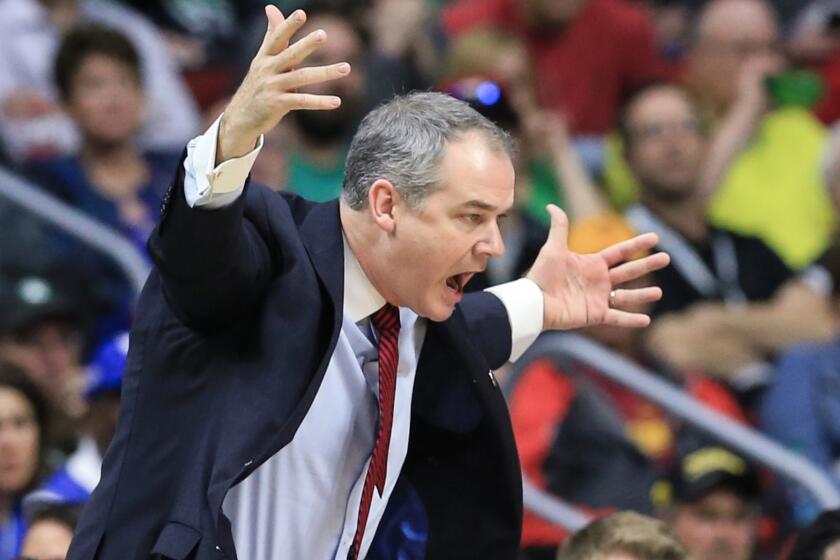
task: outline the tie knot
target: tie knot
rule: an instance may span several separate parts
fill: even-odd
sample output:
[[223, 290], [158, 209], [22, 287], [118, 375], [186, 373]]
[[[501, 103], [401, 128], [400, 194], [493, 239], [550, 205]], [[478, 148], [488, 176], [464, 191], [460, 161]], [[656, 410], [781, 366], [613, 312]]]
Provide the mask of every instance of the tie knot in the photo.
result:
[[386, 332], [392, 330], [399, 330], [400, 326], [399, 313], [399, 309], [391, 304], [387, 303], [370, 317], [374, 326], [380, 333]]

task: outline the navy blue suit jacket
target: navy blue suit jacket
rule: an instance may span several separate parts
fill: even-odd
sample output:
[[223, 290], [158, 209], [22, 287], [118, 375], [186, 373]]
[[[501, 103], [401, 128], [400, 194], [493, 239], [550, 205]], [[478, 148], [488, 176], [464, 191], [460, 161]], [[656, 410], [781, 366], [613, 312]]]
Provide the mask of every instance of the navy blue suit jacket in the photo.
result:
[[[343, 246], [337, 201], [316, 204], [251, 183], [235, 203], [220, 210], [189, 209], [183, 194], [183, 170], [180, 164], [178, 176], [164, 202], [161, 220], [148, 245], [156, 265], [141, 294], [132, 331], [117, 432], [104, 460], [102, 478], [85, 509], [68, 556], [69, 560], [131, 560], [151, 557], [210, 559], [237, 558], [229, 524], [221, 509], [227, 491], [292, 440], [320, 385], [340, 332], [343, 303]], [[399, 526], [392, 517], [405, 514], [399, 497], [410, 496], [418, 503], [428, 531], [426, 559], [514, 559], [521, 528], [521, 475], [505, 401], [487, 373], [510, 358], [511, 334], [506, 309], [492, 293], [468, 295], [448, 321], [429, 324], [417, 367], [408, 455], [380, 531]]]

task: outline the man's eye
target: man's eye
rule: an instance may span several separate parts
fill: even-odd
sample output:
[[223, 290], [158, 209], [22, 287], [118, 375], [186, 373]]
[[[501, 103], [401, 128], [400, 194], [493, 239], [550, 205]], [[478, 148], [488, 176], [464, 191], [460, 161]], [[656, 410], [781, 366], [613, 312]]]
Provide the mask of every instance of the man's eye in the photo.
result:
[[469, 214], [464, 216], [465, 220], [471, 223], [476, 224], [480, 223], [482, 220], [482, 216], [478, 214]]

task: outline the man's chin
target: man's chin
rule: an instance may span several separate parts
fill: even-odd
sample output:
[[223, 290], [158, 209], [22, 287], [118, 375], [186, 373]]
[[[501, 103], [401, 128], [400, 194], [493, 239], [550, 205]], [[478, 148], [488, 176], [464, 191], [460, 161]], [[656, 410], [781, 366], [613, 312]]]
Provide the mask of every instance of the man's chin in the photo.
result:
[[450, 305], [441, 303], [430, 307], [422, 312], [417, 312], [418, 315], [432, 321], [439, 322], [444, 322], [450, 318], [454, 311], [454, 305]]

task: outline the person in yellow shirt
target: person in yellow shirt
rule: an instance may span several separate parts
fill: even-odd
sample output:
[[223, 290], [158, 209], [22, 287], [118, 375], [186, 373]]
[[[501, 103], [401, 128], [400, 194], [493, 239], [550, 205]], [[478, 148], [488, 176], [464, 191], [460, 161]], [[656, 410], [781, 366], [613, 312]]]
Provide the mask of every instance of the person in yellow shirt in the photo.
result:
[[[762, 0], [721, 0], [708, 3], [698, 16], [693, 42], [687, 58], [686, 83], [698, 103], [717, 127], [731, 127], [735, 131], [723, 148], [737, 155], [719, 181], [709, 185], [709, 217], [713, 225], [762, 239], [793, 269], [801, 269], [816, 259], [826, 248], [836, 224], [836, 213], [826, 192], [820, 174], [820, 160], [826, 137], [825, 129], [804, 106], [771, 106], [766, 87], [767, 76], [776, 75], [783, 69], [783, 61], [778, 51], [779, 35], [778, 24], [770, 7]], [[610, 198], [621, 207], [637, 200], [638, 188], [626, 167], [618, 143], [613, 143], [608, 153], [604, 176]]]

